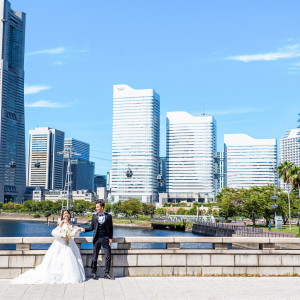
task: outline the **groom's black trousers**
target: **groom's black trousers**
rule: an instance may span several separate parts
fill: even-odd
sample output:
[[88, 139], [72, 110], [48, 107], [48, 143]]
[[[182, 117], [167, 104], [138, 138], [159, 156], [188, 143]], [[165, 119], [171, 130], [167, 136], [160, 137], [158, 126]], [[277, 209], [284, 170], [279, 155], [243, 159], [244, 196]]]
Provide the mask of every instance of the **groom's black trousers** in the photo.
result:
[[97, 271], [97, 265], [98, 255], [102, 245], [105, 255], [105, 274], [108, 274], [110, 270], [111, 258], [111, 248], [109, 245], [109, 237], [96, 237], [93, 249], [93, 254], [91, 267], [92, 271], [92, 273], [96, 273]]

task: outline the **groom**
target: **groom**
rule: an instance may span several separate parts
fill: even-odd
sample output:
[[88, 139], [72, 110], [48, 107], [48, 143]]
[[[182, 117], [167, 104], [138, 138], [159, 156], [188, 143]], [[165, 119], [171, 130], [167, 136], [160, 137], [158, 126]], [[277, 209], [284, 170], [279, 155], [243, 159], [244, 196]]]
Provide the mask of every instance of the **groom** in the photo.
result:
[[111, 259], [111, 246], [113, 234], [113, 229], [112, 216], [104, 212], [105, 202], [101, 200], [96, 202], [96, 210], [97, 214], [93, 215], [91, 224], [90, 228], [84, 229], [85, 232], [89, 232], [94, 230], [93, 239], [93, 254], [91, 268], [93, 276], [91, 277], [97, 281], [97, 264], [98, 256], [101, 246], [103, 247], [105, 255], [105, 274], [104, 279], [108, 279], [113, 280], [114, 278], [109, 275]]

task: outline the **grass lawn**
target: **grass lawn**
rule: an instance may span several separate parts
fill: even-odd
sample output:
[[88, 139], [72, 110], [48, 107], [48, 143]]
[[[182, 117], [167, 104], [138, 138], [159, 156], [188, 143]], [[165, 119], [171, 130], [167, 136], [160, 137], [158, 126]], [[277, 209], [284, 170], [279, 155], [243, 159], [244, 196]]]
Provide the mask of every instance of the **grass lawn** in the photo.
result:
[[125, 224], [134, 224], [138, 225], [145, 224], [150, 224], [150, 222], [145, 220], [141, 220], [131, 219], [131, 221], [128, 219], [123, 219], [113, 218], [113, 223], [118, 224], [118, 223]]
[[[282, 225], [282, 229], [277, 229], [276, 230], [275, 225], [272, 225], [271, 231], [281, 232], [286, 233], [291, 233], [295, 234], [299, 233], [299, 227], [296, 225], [292, 225], [292, 228], [290, 232], [289, 227], [289, 225]], [[265, 230], [267, 230], [269, 229], [265, 226], [254, 226], [257, 228], [261, 228]]]

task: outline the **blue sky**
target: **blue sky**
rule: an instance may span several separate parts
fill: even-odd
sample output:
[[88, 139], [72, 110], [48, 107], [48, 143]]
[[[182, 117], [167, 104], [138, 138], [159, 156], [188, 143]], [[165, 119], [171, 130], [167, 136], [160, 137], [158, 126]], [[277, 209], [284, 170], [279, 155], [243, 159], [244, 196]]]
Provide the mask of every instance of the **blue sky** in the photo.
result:
[[255, 138], [282, 138], [286, 130], [297, 127], [297, 115], [300, 111], [300, 17], [300, 1], [253, 0], [247, 1], [153, 0], [149, 1], [51, 0], [11, 0], [13, 10], [27, 12], [25, 70], [26, 138], [28, 143], [28, 131], [38, 126], [47, 126], [64, 131], [66, 136], [85, 141], [91, 144], [91, 158], [96, 164], [96, 173], [103, 174], [111, 168], [112, 88], [113, 84], [127, 84], [137, 89], [154, 88], [161, 97], [161, 156], [165, 155], [165, 117], [167, 111], [186, 111], [197, 116], [203, 111], [216, 117], [218, 134], [218, 150], [223, 150], [223, 133], [246, 133]]

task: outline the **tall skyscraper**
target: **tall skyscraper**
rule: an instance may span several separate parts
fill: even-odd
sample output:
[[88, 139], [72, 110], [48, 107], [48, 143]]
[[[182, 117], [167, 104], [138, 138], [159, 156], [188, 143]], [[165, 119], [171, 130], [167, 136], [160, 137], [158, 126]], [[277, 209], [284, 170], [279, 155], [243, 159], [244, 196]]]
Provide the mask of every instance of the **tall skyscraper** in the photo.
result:
[[[227, 186], [231, 188], [249, 188], [253, 186], [263, 186], [274, 183], [274, 170], [277, 166], [277, 144], [276, 139], [255, 139], [245, 134], [225, 134], [224, 139], [225, 161], [227, 173]], [[277, 183], [277, 178], [275, 178], [275, 179]]]
[[81, 155], [72, 155], [72, 158], [78, 158], [82, 160], [89, 161], [90, 157], [90, 144], [71, 138], [65, 138], [64, 142], [65, 146], [69, 146], [73, 148], [75, 152], [79, 153]]
[[[66, 138], [64, 141], [64, 147], [68, 146], [72, 148], [78, 155], [72, 155], [71, 160], [72, 184], [72, 190], [84, 190], [89, 189], [94, 190], [94, 181], [95, 163], [89, 161], [90, 155], [90, 146], [88, 143], [71, 138]], [[68, 162], [66, 156], [64, 160], [63, 186], [65, 185], [66, 175]]]
[[[29, 141], [28, 164], [28, 186], [36, 186], [43, 187], [46, 189], [63, 189], [63, 155], [57, 153], [64, 150], [64, 132], [46, 127], [40, 127], [29, 131]], [[36, 166], [38, 162], [39, 167]]]
[[25, 192], [26, 185], [25, 152], [24, 91], [24, 57], [25, 35], [25, 14], [21, 12], [14, 12], [11, 8], [11, 3], [5, 0], [0, 0], [0, 16], [1, 20], [0, 25], [1, 44], [0, 79], [0, 202], [17, 201], [21, 202]]
[[298, 129], [287, 130], [285, 135], [283, 139], [280, 139], [280, 162], [289, 161], [298, 166], [300, 166], [300, 153], [299, 151], [300, 143], [298, 134], [300, 133], [300, 128], [296, 128]]
[[[280, 152], [279, 150], [280, 156], [280, 163], [286, 161], [288, 161], [298, 166], [300, 166], [300, 139], [298, 135], [300, 132], [300, 128], [296, 128], [298, 129], [287, 130], [285, 135], [283, 139], [280, 139]], [[280, 181], [280, 186], [285, 190], [287, 190], [286, 184], [281, 179]]]
[[[157, 177], [159, 170], [159, 141], [160, 119], [160, 96], [152, 89], [135, 90], [127, 85], [115, 85], [113, 89], [113, 125], [112, 148], [111, 196], [111, 201], [128, 200], [129, 197], [134, 197], [140, 199], [141, 201], [151, 203], [158, 200], [158, 186]], [[133, 173], [133, 177], [127, 177], [126, 173], [128, 166]]]
[[107, 175], [94, 175], [94, 190], [96, 193], [97, 189], [97, 188], [102, 187], [107, 187]]
[[225, 187], [226, 185], [226, 172], [225, 167], [224, 152], [218, 152], [216, 153], [217, 167], [217, 189], [218, 191]]
[[[84, 160], [77, 158], [71, 158], [72, 185], [72, 189], [73, 191], [78, 190], [87, 190], [89, 189], [94, 190], [94, 179], [95, 167], [95, 163], [88, 160]], [[68, 162], [66, 158], [64, 160], [63, 182], [63, 186], [64, 188], [65, 184], [67, 169]]]
[[[188, 193], [191, 194], [196, 194], [200, 193], [209, 195], [214, 195], [216, 190], [216, 184], [215, 175], [216, 171], [215, 166], [216, 138], [216, 123], [213, 117], [204, 115], [196, 117], [184, 112], [167, 112], [167, 167], [166, 186], [168, 194], [176, 194], [171, 198], [181, 198], [178, 194]], [[190, 195], [185, 197], [189, 198], [198, 197]]]

